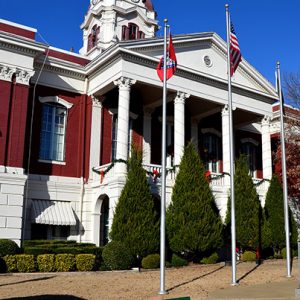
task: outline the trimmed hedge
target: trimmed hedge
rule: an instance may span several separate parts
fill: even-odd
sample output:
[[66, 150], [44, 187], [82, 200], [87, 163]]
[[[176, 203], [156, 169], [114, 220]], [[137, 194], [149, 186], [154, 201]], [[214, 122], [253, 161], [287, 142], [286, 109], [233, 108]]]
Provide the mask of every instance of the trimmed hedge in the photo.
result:
[[76, 262], [76, 266], [78, 271], [91, 271], [94, 269], [96, 261], [96, 256], [93, 254], [77, 254], [75, 258]]
[[171, 261], [171, 265], [174, 267], [179, 267], [186, 266], [188, 265], [188, 261], [182, 258], [175, 254], [173, 254], [172, 257]]
[[112, 241], [105, 246], [103, 250], [102, 255], [105, 266], [111, 270], [123, 270], [128, 269], [130, 268], [133, 261], [133, 258], [130, 253], [128, 248], [122, 243], [117, 241]]
[[40, 247], [36, 246], [34, 247], [25, 247], [23, 250], [24, 254], [34, 255], [36, 257], [40, 255], [47, 254], [52, 254], [54, 250], [49, 247]]
[[0, 257], [3, 257], [7, 255], [14, 255], [18, 253], [19, 253], [20, 248], [19, 247], [14, 241], [7, 239], [0, 239]]
[[158, 254], [151, 254], [142, 259], [142, 268], [147, 269], [155, 269], [160, 267], [160, 255]]
[[75, 269], [75, 256], [72, 254], [57, 254], [55, 257], [55, 269], [59, 272], [65, 272], [74, 271]]
[[17, 261], [17, 268], [18, 272], [26, 273], [29, 272], [35, 272], [36, 270], [36, 266], [35, 262], [34, 257], [33, 255], [21, 254], [15, 256]]
[[249, 261], [255, 261], [256, 259], [256, 253], [252, 251], [245, 251], [242, 255], [242, 261], [246, 262]]
[[77, 244], [77, 242], [73, 240], [64, 241], [60, 240], [25, 240], [23, 244], [24, 247], [44, 246], [46, 245], [49, 246], [59, 245], [64, 246], [73, 244]]
[[38, 270], [41, 272], [51, 272], [55, 271], [55, 255], [53, 254], [42, 254], [44, 255], [39, 255], [37, 256], [37, 260]]
[[17, 267], [17, 262], [16, 255], [7, 255], [3, 257], [3, 259], [6, 265], [6, 272], [16, 272], [18, 270]]
[[217, 263], [217, 262], [219, 258], [218, 254], [216, 253], [211, 254], [209, 257], [203, 258], [200, 262], [200, 263], [205, 264], [213, 264]]

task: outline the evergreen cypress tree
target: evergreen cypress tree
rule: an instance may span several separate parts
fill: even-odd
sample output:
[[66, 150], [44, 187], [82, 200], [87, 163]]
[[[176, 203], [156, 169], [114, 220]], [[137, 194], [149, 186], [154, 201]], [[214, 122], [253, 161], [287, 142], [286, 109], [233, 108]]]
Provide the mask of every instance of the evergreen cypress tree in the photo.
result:
[[[265, 212], [265, 218], [268, 223], [271, 237], [269, 246], [281, 249], [286, 247], [285, 227], [284, 214], [283, 191], [281, 184], [278, 177], [275, 174], [272, 178], [266, 197], [264, 212]], [[289, 208], [289, 221], [290, 231], [292, 232], [291, 239], [291, 245], [295, 246], [297, 239], [297, 232], [296, 223], [293, 218], [291, 210]]]
[[222, 245], [222, 229], [223, 227], [219, 212], [215, 204], [213, 195], [210, 189], [208, 181], [204, 174], [205, 170], [195, 149], [191, 142], [185, 148], [184, 152], [176, 179], [172, 194], [172, 201], [167, 211], [166, 220], [167, 235], [169, 240], [169, 244], [172, 251], [180, 254], [184, 253], [189, 258], [195, 259], [201, 257], [206, 256]]
[[126, 182], [116, 207], [112, 226], [110, 236], [113, 241], [119, 241], [125, 244], [134, 258], [140, 260], [149, 254], [156, 253], [159, 248], [159, 217], [157, 212], [154, 207], [154, 200], [151, 194], [145, 171], [142, 167], [142, 152], [133, 148], [128, 165], [129, 169]]
[[[262, 213], [259, 198], [249, 172], [245, 156], [241, 155], [236, 161], [235, 168], [234, 182], [235, 186], [235, 206], [236, 228], [236, 238], [237, 244], [241, 246], [245, 250], [249, 249], [256, 250], [260, 246], [261, 238], [261, 217]], [[230, 228], [231, 224], [231, 200], [229, 196], [226, 220], [227, 228]]]

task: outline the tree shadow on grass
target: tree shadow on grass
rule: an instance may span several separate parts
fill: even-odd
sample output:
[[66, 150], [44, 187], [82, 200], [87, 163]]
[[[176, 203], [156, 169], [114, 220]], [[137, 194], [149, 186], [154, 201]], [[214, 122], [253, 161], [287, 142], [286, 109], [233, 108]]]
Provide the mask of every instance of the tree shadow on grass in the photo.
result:
[[54, 276], [50, 276], [37, 278], [31, 279], [15, 282], [10, 283], [0, 284], [0, 287], [5, 286], [15, 285], [18, 284], [30, 282], [39, 281], [51, 279], [57, 276], [55, 274]]
[[189, 280], [174, 286], [168, 289], [167, 288], [167, 292], [169, 292], [175, 289], [190, 283], [207, 276], [212, 274], [224, 268], [226, 266], [222, 266], [212, 271], [199, 276], [191, 279], [192, 280]]
[[80, 298], [72, 295], [38, 295], [36, 296], [21, 297], [13, 298], [6, 298], [6, 300], [85, 300], [84, 298]]

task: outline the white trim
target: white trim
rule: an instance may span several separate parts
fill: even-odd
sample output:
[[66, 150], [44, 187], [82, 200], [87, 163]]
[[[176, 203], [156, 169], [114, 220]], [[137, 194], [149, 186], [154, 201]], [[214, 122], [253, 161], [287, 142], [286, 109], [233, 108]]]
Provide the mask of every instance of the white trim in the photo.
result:
[[62, 165], [66, 165], [66, 162], [64, 161], [48, 160], [38, 159], [38, 162], [51, 164]]
[[202, 128], [201, 131], [204, 135], [205, 134], [210, 133], [215, 135], [221, 138], [222, 137], [222, 133], [217, 130], [214, 128]]
[[48, 96], [46, 97], [39, 97], [39, 101], [42, 103], [47, 103], [51, 102], [53, 103], [57, 103], [61, 105], [62, 105], [68, 109], [70, 109], [73, 105], [73, 104], [63, 99], [58, 97], [59, 96]]
[[37, 29], [23, 25], [9, 21], [2, 19], [0, 19], [0, 23], [6, 24], [11, 26], [16, 27], [27, 30], [33, 32], [35, 32], [36, 34], [37, 30]]
[[258, 144], [260, 143], [252, 138], [243, 138], [242, 140], [241, 138], [241, 143], [244, 143], [242, 144], [246, 143], [250, 143], [256, 146], [260, 145]]

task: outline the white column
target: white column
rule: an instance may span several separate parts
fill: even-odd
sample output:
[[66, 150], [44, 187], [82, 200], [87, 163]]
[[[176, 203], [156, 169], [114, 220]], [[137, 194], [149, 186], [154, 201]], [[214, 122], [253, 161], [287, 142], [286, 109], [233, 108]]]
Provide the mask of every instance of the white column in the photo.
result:
[[183, 154], [185, 142], [185, 99], [189, 98], [190, 96], [191, 95], [178, 91], [176, 97], [174, 101], [174, 161], [175, 165], [179, 165]]
[[197, 152], [198, 152], [199, 148], [198, 150], [198, 120], [196, 119], [192, 119], [191, 130], [191, 135], [192, 141], [194, 145]]
[[[118, 111], [117, 142], [116, 159], [120, 159], [127, 160], [128, 158], [128, 147], [129, 125], [130, 99], [130, 95], [131, 85], [135, 84], [136, 80], [134, 80], [125, 77], [121, 77], [113, 83], [119, 87]], [[117, 173], [122, 174], [126, 174], [126, 165], [122, 163], [117, 163]]]
[[92, 115], [91, 134], [90, 155], [90, 178], [92, 178], [92, 168], [100, 165], [101, 140], [101, 135], [102, 135], [101, 131], [102, 117], [102, 101], [94, 96], [92, 96]]
[[263, 178], [266, 179], [271, 179], [272, 175], [272, 157], [271, 146], [270, 125], [270, 117], [266, 116], [262, 119], [261, 127], [262, 141], [262, 156], [263, 174]]
[[[222, 111], [222, 152], [223, 168], [223, 172], [230, 173], [230, 145], [229, 126], [229, 112], [228, 105], [225, 105]], [[229, 183], [229, 177], [225, 176], [226, 183], [230, 184]], [[228, 183], [227, 181], [228, 178]]]
[[146, 164], [150, 164], [151, 162], [151, 135], [152, 133], [151, 128], [152, 116], [151, 116], [154, 109], [152, 108], [144, 108], [143, 127], [143, 163]]

